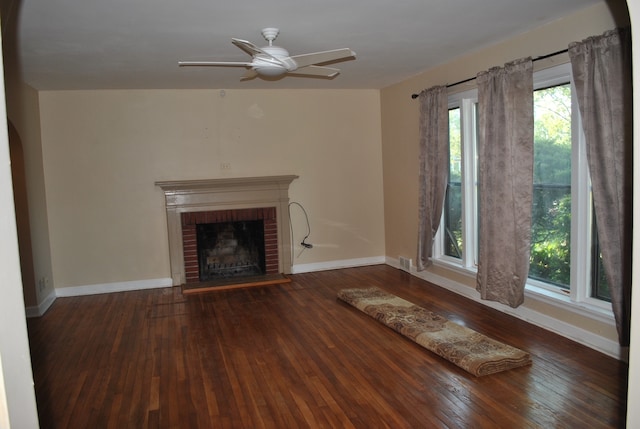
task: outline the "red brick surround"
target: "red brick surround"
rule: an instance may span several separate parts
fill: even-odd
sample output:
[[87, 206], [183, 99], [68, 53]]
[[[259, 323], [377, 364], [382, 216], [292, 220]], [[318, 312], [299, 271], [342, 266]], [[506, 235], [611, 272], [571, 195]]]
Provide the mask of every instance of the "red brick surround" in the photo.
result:
[[276, 207], [267, 207], [263, 208], [238, 209], [194, 212], [181, 212], [184, 263], [186, 283], [199, 283], [199, 273], [196, 236], [196, 224], [259, 220], [263, 220], [264, 226], [265, 250], [266, 274], [277, 274], [279, 269], [278, 250], [277, 216]]

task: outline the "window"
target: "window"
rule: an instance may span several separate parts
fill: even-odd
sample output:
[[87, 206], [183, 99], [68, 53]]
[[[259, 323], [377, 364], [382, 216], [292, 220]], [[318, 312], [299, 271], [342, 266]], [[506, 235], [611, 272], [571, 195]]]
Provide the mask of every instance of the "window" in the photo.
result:
[[571, 209], [572, 135], [571, 131], [572, 117], [571, 89], [570, 82], [534, 90], [534, 152], [531, 251], [529, 277], [565, 289], [570, 289], [571, 247]]
[[450, 139], [449, 162], [449, 177], [446, 190], [442, 221], [435, 242], [434, 255], [442, 260], [467, 268], [474, 269], [477, 261], [477, 201], [476, 116], [477, 95], [475, 90], [449, 96], [449, 133]]
[[[591, 304], [598, 307], [607, 308], [608, 290], [596, 237], [596, 227], [591, 200], [591, 191], [584, 144], [577, 104], [572, 86], [570, 64], [565, 64], [534, 73], [534, 170], [530, 272], [527, 289], [542, 291], [548, 295], [569, 297], [573, 301]], [[436, 241], [434, 254], [437, 261], [469, 271], [475, 271], [477, 260], [477, 194], [476, 111], [477, 91], [469, 91], [449, 96], [449, 120], [450, 136], [449, 175], [441, 224]]]
[[451, 257], [461, 259], [464, 246], [462, 238], [462, 172], [460, 114], [460, 108], [456, 107], [449, 110], [449, 175], [445, 197], [443, 225], [444, 229], [444, 254]]

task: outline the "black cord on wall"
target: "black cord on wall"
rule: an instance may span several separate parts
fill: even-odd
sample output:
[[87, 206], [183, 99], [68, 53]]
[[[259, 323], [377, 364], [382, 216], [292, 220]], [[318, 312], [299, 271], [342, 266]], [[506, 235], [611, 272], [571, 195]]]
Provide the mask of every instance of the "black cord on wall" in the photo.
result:
[[313, 244], [305, 242], [311, 234], [309, 219], [306, 211], [300, 203], [296, 202], [290, 202], [288, 206], [289, 214], [290, 227], [291, 231], [292, 241], [293, 243], [294, 236], [293, 227], [293, 223], [291, 220], [291, 206], [294, 205], [298, 206], [304, 214], [306, 220], [307, 228], [307, 233], [302, 240], [300, 244], [304, 249], [309, 249], [313, 248]]

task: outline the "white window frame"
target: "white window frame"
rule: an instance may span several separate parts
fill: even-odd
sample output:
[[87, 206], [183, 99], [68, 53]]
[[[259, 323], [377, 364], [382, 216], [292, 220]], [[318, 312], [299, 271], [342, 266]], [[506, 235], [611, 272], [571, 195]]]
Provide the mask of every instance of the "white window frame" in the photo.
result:
[[[464, 246], [462, 260], [444, 254], [444, 241], [443, 228], [439, 228], [434, 241], [434, 259], [441, 261], [452, 267], [475, 271], [477, 266], [477, 236], [474, 232], [478, 230], [477, 219], [477, 187], [474, 181], [477, 176], [476, 147], [476, 120], [475, 107], [477, 103], [477, 89], [456, 93], [449, 96], [449, 109], [460, 108], [460, 118], [462, 165], [462, 231]], [[444, 226], [444, 212], [440, 224]], [[468, 211], [466, 207], [472, 207]]]
[[[570, 63], [566, 63], [539, 71], [534, 73], [534, 90], [564, 84], [570, 81], [572, 92], [572, 212], [571, 235], [571, 283], [568, 290], [551, 284], [529, 278], [524, 292], [554, 304], [561, 303], [609, 320], [613, 317], [610, 303], [591, 297], [591, 262], [591, 244], [592, 219], [591, 186], [586, 155], [586, 148], [572, 76]], [[438, 265], [475, 276], [477, 272], [477, 188], [473, 182], [477, 176], [476, 147], [476, 123], [475, 106], [477, 102], [477, 89], [453, 94], [449, 96], [449, 109], [460, 107], [462, 158], [462, 230], [464, 244], [463, 255], [461, 259], [444, 255], [444, 239], [443, 228], [439, 228], [436, 235], [434, 251], [434, 262]], [[441, 225], [445, 224], [443, 215]]]

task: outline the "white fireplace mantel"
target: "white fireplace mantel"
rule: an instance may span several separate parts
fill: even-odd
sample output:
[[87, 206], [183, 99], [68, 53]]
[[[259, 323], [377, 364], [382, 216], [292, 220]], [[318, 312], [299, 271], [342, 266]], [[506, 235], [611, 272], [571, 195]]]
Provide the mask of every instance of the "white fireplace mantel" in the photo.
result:
[[277, 224], [279, 271], [286, 274], [290, 274], [292, 265], [291, 248], [291, 238], [289, 224], [289, 199], [288, 192], [290, 183], [298, 177], [294, 175], [274, 176], [172, 181], [161, 181], [154, 183], [164, 191], [166, 208], [169, 242], [169, 250], [172, 280], [174, 286], [185, 284], [185, 273], [182, 234], [181, 213], [188, 212], [272, 207], [276, 207]]

